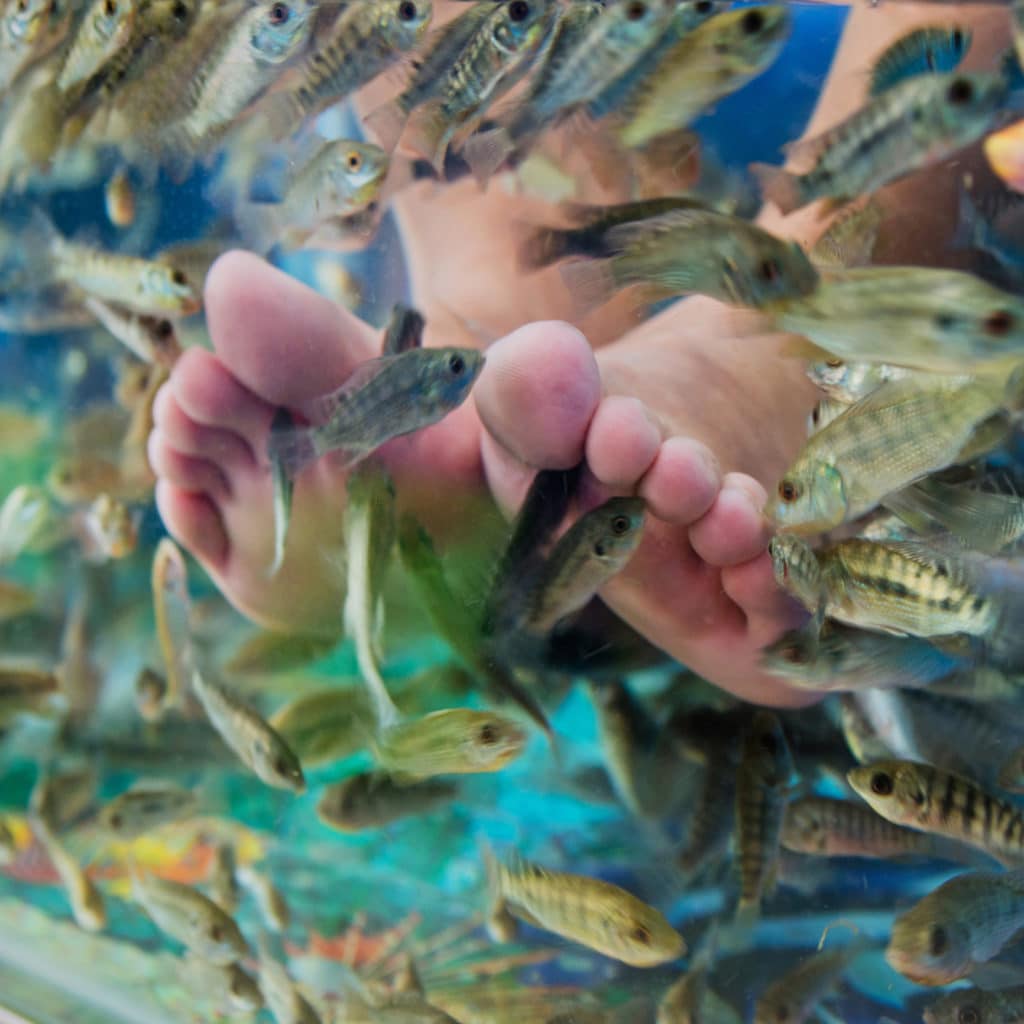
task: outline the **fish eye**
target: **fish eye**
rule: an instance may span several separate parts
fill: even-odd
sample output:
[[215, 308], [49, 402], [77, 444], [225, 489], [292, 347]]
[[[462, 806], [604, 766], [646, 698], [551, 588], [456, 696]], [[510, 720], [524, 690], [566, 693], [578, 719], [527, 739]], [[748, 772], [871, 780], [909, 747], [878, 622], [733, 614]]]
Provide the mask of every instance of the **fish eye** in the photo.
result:
[[173, 333], [173, 326], [169, 320], [163, 319], [158, 322], [154, 328], [154, 332], [157, 337], [161, 339], [168, 339]]
[[123, 826], [123, 817], [119, 814], [114, 814], [110, 819], [110, 824], [113, 829], [118, 830]]
[[457, 376], [462, 374], [466, 368], [465, 359], [461, 356], [456, 354], [450, 356], [448, 360], [448, 369], [452, 374]]
[[488, 722], [481, 726], [478, 732], [478, 738], [481, 743], [485, 745], [492, 745], [498, 741], [498, 731], [493, 724]]
[[742, 31], [748, 35], [753, 35], [762, 31], [765, 25], [765, 21], [763, 13], [756, 9], [751, 9], [743, 18], [741, 23]]
[[621, 536], [628, 532], [630, 527], [630, 518], [624, 515], [616, 515], [611, 522], [611, 530], [616, 536]]
[[825, 360], [825, 365], [830, 368], [835, 369], [841, 368], [844, 364], [844, 360], [837, 358], [831, 358]]
[[808, 660], [806, 651], [803, 646], [797, 643], [793, 643], [785, 646], [780, 653], [785, 661], [795, 664], [805, 663]]
[[772, 260], [765, 260], [758, 266], [758, 275], [764, 281], [770, 283], [775, 282], [780, 276], [780, 269], [776, 261]]
[[361, 169], [363, 162], [361, 154], [357, 151], [353, 150], [348, 153], [346, 157], [346, 163], [349, 170], [353, 171], [357, 171]]
[[931, 955], [937, 957], [942, 955], [948, 947], [948, 935], [945, 928], [940, 925], [934, 925], [929, 934], [929, 947]]
[[651, 935], [649, 930], [646, 926], [637, 924], [630, 932], [630, 937], [633, 941], [646, 946], [651, 944]]
[[695, 6], [696, 13], [703, 15], [709, 14], [713, 9], [713, 0], [698, 0]]
[[870, 789], [874, 794], [882, 796], [889, 796], [893, 791], [893, 780], [890, 774], [883, 772], [877, 772], [871, 776], [870, 785]]
[[951, 41], [954, 49], [958, 51], [962, 49], [965, 41], [963, 32], [959, 29], [954, 29], [951, 37]]
[[593, 552], [596, 557], [600, 558], [605, 556], [607, 550], [603, 542], [597, 541], [593, 546]]
[[628, 21], [637, 21], [643, 18], [647, 13], [647, 5], [641, 0], [633, 0], [633, 2], [629, 3], [626, 9], [626, 16]]
[[791, 480], [785, 479], [778, 485], [778, 494], [782, 502], [791, 503], [797, 500], [800, 495], [800, 488]]
[[763, 751], [769, 754], [775, 754], [778, 749], [778, 745], [777, 740], [774, 734], [770, 732], [764, 732], [759, 737], [758, 742]]
[[109, 17], [113, 16], [117, 13], [118, 7], [116, 0], [106, 0], [103, 7], [104, 14]]
[[405, 0], [405, 2], [401, 3], [398, 9], [398, 19], [405, 22], [410, 22], [416, 18], [418, 11], [415, 3], [410, 0]]
[[530, 5], [524, 0], [512, 0], [508, 8], [508, 17], [513, 22], [520, 22], [526, 20], [530, 14]]
[[171, 279], [174, 284], [180, 286], [186, 286], [188, 283], [187, 278], [181, 270], [172, 270]]
[[984, 322], [984, 328], [987, 333], [998, 337], [1007, 335], [1012, 328], [1014, 323], [1012, 314], [1004, 310], [997, 310], [988, 316]]
[[978, 1010], [975, 1006], [969, 1004], [960, 1008], [957, 1015], [957, 1024], [980, 1024], [980, 1014]]
[[17, 7], [17, 11], [20, 13], [25, 13], [28, 8], [28, 0], [18, 0]]
[[223, 929], [220, 924], [214, 924], [210, 927], [209, 936], [211, 940], [218, 943], [222, 941], [224, 937]]
[[290, 19], [291, 11], [287, 4], [281, 2], [277, 2], [270, 7], [269, 18], [272, 25], [283, 25]]
[[287, 776], [292, 774], [290, 766], [286, 760], [282, 756], [278, 756], [273, 762], [273, 766], [276, 773], [281, 776]]
[[963, 78], [957, 78], [950, 85], [947, 91], [947, 98], [950, 103], [957, 106], [969, 103], [974, 97], [974, 87], [970, 80]]

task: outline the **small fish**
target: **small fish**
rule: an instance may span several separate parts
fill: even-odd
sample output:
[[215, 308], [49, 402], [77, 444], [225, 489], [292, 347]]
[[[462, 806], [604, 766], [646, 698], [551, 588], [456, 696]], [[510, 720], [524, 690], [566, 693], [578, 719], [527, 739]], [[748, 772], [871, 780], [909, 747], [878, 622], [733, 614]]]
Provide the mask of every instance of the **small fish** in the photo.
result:
[[395, 487], [390, 475], [378, 466], [365, 461], [351, 473], [347, 482], [347, 504], [345, 522], [345, 545], [347, 569], [347, 584], [343, 615], [346, 632], [354, 643], [359, 669], [376, 710], [378, 730], [385, 730], [397, 721], [398, 713], [385, 685], [378, 666], [380, 639], [384, 626], [383, 585], [386, 574], [390, 567], [396, 536]]
[[256, 776], [271, 787], [290, 790], [298, 794], [305, 792], [306, 784], [300, 762], [284, 741], [262, 717], [223, 686], [193, 668], [192, 690], [210, 721], [225, 743]]
[[204, 1000], [215, 998], [219, 995], [223, 997], [223, 1005], [228, 1009], [242, 1013], [256, 1013], [264, 1006], [263, 998], [257, 981], [237, 963], [222, 965], [210, 963], [198, 956], [189, 953], [180, 961], [181, 977], [197, 995]]
[[977, 872], [958, 876], [943, 884], [895, 919], [886, 955], [889, 965], [917, 984], [931, 986], [944, 985], [968, 976], [979, 966], [994, 958], [1024, 927], [1024, 872], [991, 873]]
[[413, 349], [421, 348], [425, 323], [423, 315], [413, 308], [397, 303], [393, 308], [386, 328], [382, 348], [382, 355], [397, 355]]
[[106, 494], [100, 494], [88, 507], [75, 515], [73, 528], [79, 540], [83, 556], [90, 562], [97, 563], [125, 558], [136, 550], [138, 539], [138, 528], [140, 515], [130, 509], [127, 504]]
[[326, 421], [320, 426], [283, 430], [270, 436], [268, 456], [272, 463], [276, 460], [289, 478], [327, 452], [341, 452], [347, 465], [352, 465], [393, 438], [419, 430], [440, 420], [465, 400], [484, 363], [484, 354], [471, 349], [433, 348], [411, 350], [399, 355], [378, 357], [362, 364], [338, 390], [320, 399], [318, 405]]
[[788, 1024], [802, 1024], [814, 1016], [815, 1008], [838, 984], [842, 976], [864, 949], [859, 942], [845, 947], [817, 952], [803, 959], [766, 988], [756, 1001], [753, 1020], [754, 1024], [778, 1024], [784, 1020]]
[[104, 192], [105, 206], [107, 217], [113, 225], [119, 228], [127, 228], [134, 222], [136, 210], [135, 194], [130, 178], [124, 169], [119, 169], [109, 180]]
[[90, 932], [102, 931], [107, 926], [107, 915], [105, 903], [102, 893], [88, 876], [76, 858], [67, 851], [46, 820], [33, 816], [30, 823], [32, 830], [43, 846], [53, 865], [67, 894], [74, 918], [79, 927]]
[[37, 818], [55, 833], [59, 833], [83, 817], [91, 808], [95, 800], [98, 780], [96, 771], [91, 765], [53, 773], [43, 772], [39, 776], [29, 798], [29, 813]]
[[1018, 192], [1024, 192], [1024, 119], [987, 136], [984, 143], [984, 153], [994, 173], [1011, 189]]
[[691, 969], [665, 991], [658, 1005], [656, 1024], [741, 1024], [742, 1018], [738, 1012], [709, 986], [707, 976], [708, 970], [706, 966]]
[[276, 711], [269, 722], [305, 766], [310, 768], [345, 758], [365, 745], [365, 737], [373, 731], [374, 714], [367, 699], [365, 688], [354, 690], [335, 687], [299, 696]]
[[542, 636], [585, 605], [610, 579], [623, 570], [642, 540], [645, 505], [641, 498], [611, 498], [610, 500], [580, 517], [555, 545], [550, 554], [531, 571], [527, 571], [507, 599], [508, 603], [503, 612], [504, 628], [516, 636], [520, 633]]
[[585, 876], [552, 871], [516, 858], [504, 864], [498, 862], [488, 848], [484, 851], [489, 891], [495, 908], [504, 904], [512, 914], [536, 926], [634, 967], [652, 967], [677, 959], [687, 952], [683, 938], [657, 910], [618, 886]]
[[766, 4], [716, 14], [680, 40], [676, 45], [661, 56], [656, 67], [641, 79], [634, 91], [625, 98], [619, 116], [618, 139], [628, 148], [638, 148], [670, 131], [685, 128], [701, 113], [763, 72], [778, 56], [791, 29], [791, 18], [786, 6]]
[[948, 73], [956, 69], [970, 48], [972, 32], [964, 26], [926, 26], [912, 30], [888, 46], [874, 62], [870, 75], [869, 95], [875, 97], [908, 78], [919, 75]]
[[1001, 439], [1008, 412], [1017, 402], [1015, 386], [995, 377], [955, 378], [932, 376], [887, 382], [853, 405], [809, 439], [776, 488], [776, 497], [770, 500], [765, 512], [780, 529], [801, 533], [820, 532], [857, 518], [877, 506], [884, 498], [937, 471], [994, 446]]
[[285, 967], [274, 958], [265, 939], [261, 938], [259, 945], [259, 987], [265, 1004], [278, 1024], [321, 1024], [321, 1016], [293, 982]]
[[810, 364], [806, 367], [807, 377], [832, 400], [849, 405], [864, 397], [886, 381], [903, 378], [912, 375], [910, 370], [881, 363], [849, 362], [837, 357], [830, 357], [822, 361]]
[[884, 215], [881, 205], [871, 199], [864, 203], [852, 205], [839, 213], [815, 244], [809, 255], [812, 262], [818, 270], [835, 269], [866, 266], [870, 263]]
[[847, 777], [851, 786], [877, 813], [891, 822], [972, 845], [1006, 863], [1019, 865], [1024, 858], [1024, 813], [1018, 807], [987, 792], [970, 778], [927, 765], [908, 761], [884, 761], [863, 765], [850, 771]]
[[458, 789], [453, 782], [434, 779], [404, 785], [395, 782], [389, 775], [379, 772], [363, 772], [325, 788], [317, 805], [317, 814], [321, 822], [338, 831], [349, 833], [382, 828], [408, 817], [424, 815], [451, 803], [457, 795]]
[[398, 723], [383, 731], [371, 743], [373, 754], [380, 768], [396, 777], [396, 781], [414, 781], [431, 778], [438, 775], [498, 772], [522, 753], [528, 736], [519, 725], [507, 717], [488, 711], [465, 708], [454, 708], [433, 712], [422, 718]]
[[99, 813], [99, 824], [123, 841], [133, 839], [165, 824], [182, 821], [195, 815], [200, 804], [195, 792], [172, 783], [152, 781], [140, 782], [105, 805]]
[[219, 842], [215, 848], [209, 879], [210, 893], [211, 898], [225, 913], [234, 916], [238, 908], [240, 892], [236, 873], [237, 867], [234, 846], [228, 842]]
[[54, 671], [25, 664], [0, 664], [0, 724], [5, 724], [12, 718], [23, 713], [46, 715], [53, 713], [60, 690], [59, 678]]
[[155, 363], [171, 369], [183, 350], [173, 323], [169, 318], [128, 311], [93, 296], [86, 296], [83, 304], [112, 335], [135, 355], [149, 363]]
[[970, 192], [965, 188], [960, 193], [957, 226], [950, 243], [953, 248], [965, 248], [977, 250], [986, 254], [997, 262], [1005, 273], [1017, 282], [1024, 273], [1024, 245], [1021, 241], [1021, 233], [1024, 226], [1024, 205], [1019, 194], [1005, 188], [998, 191]]
[[737, 769], [735, 802], [737, 863], [740, 879], [740, 894], [737, 914], [738, 920], [746, 922], [758, 916], [764, 895], [773, 888], [787, 797], [797, 772], [780, 722], [774, 714], [762, 710], [754, 716], [743, 742], [741, 758]]
[[58, 517], [52, 500], [43, 488], [32, 485], [23, 484], [16, 487], [8, 494], [0, 508], [0, 563], [12, 561], [25, 551], [39, 553], [59, 540], [63, 530], [58, 524]]
[[240, 865], [235, 872], [239, 884], [255, 899], [265, 927], [276, 933], [286, 931], [291, 920], [291, 912], [280, 889], [273, 883], [268, 875], [259, 871], [248, 865]]
[[[635, 285], [646, 302], [688, 294], [702, 294], [740, 306], [760, 307], [813, 291], [819, 277], [799, 244], [782, 240], [745, 220], [690, 204], [651, 215], [645, 212], [655, 204], [647, 202], [595, 211], [590, 222], [569, 230], [541, 229], [528, 239], [519, 259], [527, 265], [540, 266], [564, 255], [585, 257], [563, 266], [563, 275], [582, 310], [600, 303], [618, 289]], [[627, 220], [632, 206], [638, 217]]]
[[139, 9], [138, 0], [92, 0], [77, 28], [72, 44], [55, 79], [56, 89], [65, 93], [78, 84], [89, 79], [115, 54], [127, 43], [130, 38]]
[[73, 9], [72, 4], [58, 4], [51, 0], [15, 0], [5, 4], [0, 15], [0, 90], [7, 91], [30, 65], [59, 43], [69, 28]]
[[957, 989], [925, 1007], [923, 1017], [925, 1024], [1011, 1024], [1024, 1019], [1024, 985], [996, 990], [983, 990], [979, 988]]
[[751, 166], [767, 198], [786, 214], [820, 198], [840, 201], [871, 193], [889, 183], [946, 158], [981, 138], [991, 129], [1006, 100], [1008, 88], [1004, 75], [997, 73], [948, 73], [913, 77], [891, 87], [848, 118], [819, 136], [790, 148], [790, 155], [800, 158], [805, 152], [815, 161], [808, 171], [798, 174], [760, 163]]
[[167, 707], [180, 707], [185, 698], [194, 668], [195, 654], [191, 631], [191, 616], [186, 563], [182, 552], [171, 539], [164, 537], [158, 544], [154, 553], [151, 574], [151, 587], [157, 636], [164, 664], [167, 688], [165, 703]]
[[247, 956], [249, 949], [233, 918], [205, 896], [189, 886], [149, 874], [132, 873], [132, 895], [152, 921], [165, 933], [188, 948], [191, 952], [214, 964], [225, 966]]
[[160, 721], [169, 706], [167, 702], [168, 688], [167, 678], [152, 668], [147, 666], [140, 669], [134, 684], [134, 694], [135, 706], [143, 720], [149, 722]]

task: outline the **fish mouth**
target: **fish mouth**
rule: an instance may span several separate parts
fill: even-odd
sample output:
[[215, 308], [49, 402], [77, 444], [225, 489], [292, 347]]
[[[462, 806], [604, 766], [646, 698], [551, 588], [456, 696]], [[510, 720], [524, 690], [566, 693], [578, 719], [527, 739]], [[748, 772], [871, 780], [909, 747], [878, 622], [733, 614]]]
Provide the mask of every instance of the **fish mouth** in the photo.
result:
[[920, 964], [910, 956], [890, 947], [886, 952], [885, 957], [887, 963], [895, 970], [911, 981], [922, 986], [933, 987], [943, 986], [957, 980], [961, 975], [956, 972], [945, 971], [937, 969], [932, 970]]

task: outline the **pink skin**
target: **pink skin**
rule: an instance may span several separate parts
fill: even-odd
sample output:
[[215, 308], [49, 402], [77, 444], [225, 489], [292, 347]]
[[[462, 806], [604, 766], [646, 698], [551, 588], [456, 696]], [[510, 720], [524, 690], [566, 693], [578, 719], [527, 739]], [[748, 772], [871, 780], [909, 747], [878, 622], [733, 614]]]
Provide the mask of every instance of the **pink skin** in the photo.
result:
[[[746, 437], [747, 456], [737, 446], [723, 466], [698, 436], [709, 436], [697, 417], [658, 397], [657, 389], [630, 384], [645, 333], [594, 353], [583, 335], [565, 322], [531, 322], [491, 346], [471, 400], [436, 426], [391, 443], [382, 452], [401, 497], [443, 541], [469, 521], [485, 483], [504, 511], [512, 514], [537, 468], [566, 468], [586, 458], [586, 500], [597, 501], [611, 493], [639, 493], [650, 505], [644, 541], [628, 568], [601, 592], [609, 606], [655, 643], [715, 683], [759, 704], [796, 705], [809, 700], [758, 670], [759, 648], [802, 620], [802, 613], [775, 588], [765, 548], [764, 485], [739, 469], [748, 458], [769, 480], [786, 461], [786, 450], [765, 459], [763, 439]], [[194, 554], [232, 602], [245, 614], [269, 626], [306, 630], [335, 628], [343, 582], [338, 570], [345, 477], [327, 457], [298, 480], [288, 550], [280, 573], [268, 580], [273, 534], [272, 488], [264, 450], [275, 405], [301, 409], [313, 398], [340, 385], [358, 363], [379, 353], [379, 333], [251, 254], [233, 252], [219, 259], [206, 282], [206, 311], [216, 354], [193, 348], [182, 357], [157, 399], [148, 455], [158, 475], [157, 505], [171, 534]], [[692, 311], [705, 320], [726, 315], [710, 300], [692, 300]], [[801, 424], [807, 398], [800, 391], [790, 421]], [[669, 394], [679, 394], [664, 375], [655, 382]], [[750, 423], [733, 402], [732, 421]], [[714, 433], [728, 441], [731, 428], [716, 426]], [[617, 393], [622, 387], [648, 397]]]

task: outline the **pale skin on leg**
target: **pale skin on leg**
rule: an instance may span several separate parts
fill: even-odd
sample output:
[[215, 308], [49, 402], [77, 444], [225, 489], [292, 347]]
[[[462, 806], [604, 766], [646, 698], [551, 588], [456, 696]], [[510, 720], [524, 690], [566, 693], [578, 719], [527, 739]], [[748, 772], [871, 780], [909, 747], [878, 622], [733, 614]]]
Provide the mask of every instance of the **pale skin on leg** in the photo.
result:
[[[637, 327], [625, 301], [587, 318], [587, 338], [571, 325], [574, 306], [556, 271], [523, 277], [516, 265], [514, 222], [542, 217], [493, 183], [486, 195], [464, 182], [442, 189], [420, 184], [395, 202], [414, 286], [414, 301], [428, 316], [428, 344], [471, 344], [466, 322], [506, 336], [492, 346], [472, 399], [437, 426], [388, 445], [384, 452], [402, 498], [443, 541], [468, 528], [486, 484], [501, 507], [511, 515], [536, 469], [566, 467], [587, 459], [586, 499], [636, 490], [650, 505], [645, 540], [631, 564], [601, 595], [610, 607], [653, 642], [713, 682], [748, 700], [784, 707], [809, 700], [758, 669], [759, 648], [802, 620], [802, 614], [774, 585], [765, 547], [769, 534], [761, 514], [765, 499], [804, 440], [806, 416], [817, 397], [798, 361], [779, 357], [781, 338], [764, 334], [757, 318], [700, 297], [684, 301]], [[169, 531], [196, 556], [236, 606], [263, 625], [294, 630], [337, 630], [343, 581], [339, 571], [345, 478], [328, 457], [303, 475], [297, 485], [289, 551], [279, 575], [268, 581], [273, 536], [271, 485], [264, 452], [274, 406], [297, 406], [341, 384], [355, 366], [379, 352], [379, 333], [251, 255], [232, 252], [215, 264], [206, 284], [207, 315], [216, 353], [189, 351], [158, 398], [149, 454], [159, 478], [156, 501]], [[859, 7], [852, 14], [809, 132], [813, 134], [844, 116], [861, 101], [863, 75], [872, 55], [915, 24], [949, 21], [974, 25], [976, 54], [1006, 29], [1003, 12], [887, 4], [879, 11]], [[769, 209], [761, 219], [779, 233], [814, 237], [817, 212], [810, 208], [784, 220]], [[883, 201], [929, 203], [916, 191], [896, 186]]]

